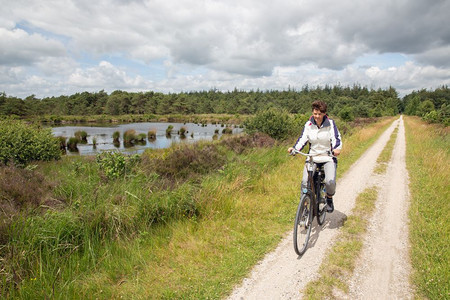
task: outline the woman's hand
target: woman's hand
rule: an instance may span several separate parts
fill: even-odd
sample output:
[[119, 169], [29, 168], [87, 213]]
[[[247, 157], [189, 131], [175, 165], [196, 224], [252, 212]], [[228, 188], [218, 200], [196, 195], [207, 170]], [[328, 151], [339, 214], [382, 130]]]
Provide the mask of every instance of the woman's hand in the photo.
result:
[[288, 153], [290, 154], [292, 151], [293, 150], [295, 149], [293, 147], [289, 147], [291, 148], [288, 148]]
[[336, 156], [339, 156], [340, 152], [340, 149], [335, 149], [331, 152]]

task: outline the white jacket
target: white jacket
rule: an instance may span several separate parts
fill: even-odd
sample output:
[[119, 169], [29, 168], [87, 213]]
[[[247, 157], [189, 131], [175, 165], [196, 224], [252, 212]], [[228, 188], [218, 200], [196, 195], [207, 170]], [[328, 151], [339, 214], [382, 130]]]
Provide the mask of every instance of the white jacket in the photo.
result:
[[[341, 136], [333, 120], [329, 119], [327, 115], [325, 115], [322, 123], [320, 129], [317, 125], [315, 121], [313, 116], [306, 122], [302, 133], [295, 144], [294, 148], [299, 151], [303, 149], [308, 142], [310, 143], [310, 147], [309, 154], [322, 153], [332, 150], [337, 149], [341, 149], [342, 145]], [[312, 159], [317, 163], [321, 163], [331, 161], [334, 159], [326, 154], [323, 155], [316, 156]]]

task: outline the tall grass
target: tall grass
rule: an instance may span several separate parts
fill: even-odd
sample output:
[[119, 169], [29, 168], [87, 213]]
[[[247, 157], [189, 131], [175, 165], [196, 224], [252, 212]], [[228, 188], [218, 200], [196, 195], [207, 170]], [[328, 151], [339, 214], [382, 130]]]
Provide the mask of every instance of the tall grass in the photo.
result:
[[407, 146], [407, 154], [406, 158], [407, 166], [410, 177], [410, 184], [411, 204], [409, 213], [410, 221], [411, 258], [414, 271], [413, 282], [417, 288], [416, 292], [420, 298], [437, 299], [447, 299], [450, 294], [450, 257], [449, 244], [450, 228], [449, 224], [450, 198], [450, 171], [449, 167], [450, 155], [450, 142], [449, 127], [428, 124], [415, 117], [405, 117], [405, 123]]

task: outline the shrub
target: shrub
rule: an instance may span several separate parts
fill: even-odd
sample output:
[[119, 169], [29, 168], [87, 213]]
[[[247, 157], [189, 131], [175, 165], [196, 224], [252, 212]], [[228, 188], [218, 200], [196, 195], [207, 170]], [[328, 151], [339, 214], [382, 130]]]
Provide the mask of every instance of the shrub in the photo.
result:
[[147, 137], [145, 133], [140, 133], [139, 135], [138, 133], [137, 139], [140, 143], [141, 142], [145, 141], [146, 137]]
[[354, 116], [353, 108], [349, 106], [345, 106], [339, 113], [339, 117], [343, 120], [347, 122], [352, 121], [353, 121], [355, 117]]
[[55, 159], [60, 159], [61, 155], [60, 146], [58, 139], [52, 136], [51, 129], [45, 129], [39, 128], [33, 125], [28, 125], [21, 121], [10, 119], [0, 120], [0, 164], [6, 164], [9, 162], [13, 162], [14, 164], [23, 166], [32, 161], [38, 160], [47, 161]]
[[185, 135], [187, 132], [187, 131], [186, 127], [182, 126], [184, 127], [181, 127], [179, 131], [179, 135], [182, 137], [185, 137]]
[[78, 152], [78, 148], [77, 146], [79, 142], [79, 139], [75, 137], [70, 137], [67, 143], [67, 149], [72, 152]]
[[6, 213], [8, 216], [25, 207], [35, 208], [45, 201], [51, 190], [51, 186], [42, 174], [35, 170], [24, 169], [13, 166], [4, 166], [0, 168], [0, 212]]
[[438, 112], [434, 110], [432, 110], [424, 115], [422, 119], [430, 123], [435, 123], [439, 122], [440, 116]]
[[65, 151], [66, 149], [67, 144], [66, 143], [66, 137], [62, 136], [58, 136], [57, 138], [59, 142], [60, 149], [61, 151]]
[[224, 134], [232, 134], [232, 128], [228, 127], [227, 127], [223, 129], [222, 132]]
[[120, 133], [119, 131], [115, 131], [112, 136], [114, 143], [118, 143], [120, 138]]
[[293, 126], [293, 123], [289, 115], [286, 111], [275, 108], [272, 108], [267, 110], [258, 112], [255, 116], [246, 120], [244, 124], [246, 128], [245, 129], [246, 132], [251, 134], [257, 132], [261, 132], [267, 134], [273, 138], [282, 140], [286, 138], [290, 131], [291, 126]]
[[167, 136], [171, 136], [172, 130], [173, 130], [173, 126], [171, 125], [170, 124], [166, 130], [166, 134]]
[[130, 130], [125, 131], [123, 135], [124, 144], [133, 144], [137, 138], [136, 133], [137, 132], [133, 129], [128, 129]]
[[252, 149], [256, 147], [260, 148], [265, 147], [270, 147], [275, 144], [275, 140], [271, 137], [263, 133], [258, 132], [251, 135], [246, 134], [228, 138], [222, 139], [220, 143], [236, 153], [240, 154], [248, 149]]
[[148, 140], [155, 140], [156, 138], [156, 130], [152, 129], [153, 130], [149, 130], [148, 133]]
[[86, 131], [76, 131], [74, 134], [74, 135], [80, 142], [84, 144], [85, 143], [87, 143], [87, 135]]
[[140, 159], [139, 155], [133, 155], [129, 156], [119, 152], [106, 151], [96, 155], [96, 161], [99, 166], [99, 168], [105, 175], [109, 179], [115, 179], [126, 175], [131, 173], [134, 167]]
[[191, 176], [205, 174], [211, 171], [222, 167], [226, 160], [226, 156], [220, 152], [217, 146], [213, 144], [196, 143], [192, 145], [186, 144], [179, 145], [175, 147], [165, 151], [163, 155], [158, 156], [144, 155], [143, 160], [144, 169], [150, 172], [155, 172], [160, 175], [170, 179], [178, 179], [176, 178], [186, 179]]

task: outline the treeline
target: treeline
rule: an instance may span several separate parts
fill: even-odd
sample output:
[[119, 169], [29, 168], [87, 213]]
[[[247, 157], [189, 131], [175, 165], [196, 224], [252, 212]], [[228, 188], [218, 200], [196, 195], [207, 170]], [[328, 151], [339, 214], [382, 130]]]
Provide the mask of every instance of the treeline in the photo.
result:
[[105, 91], [93, 92], [83, 92], [68, 96], [49, 97], [40, 99], [32, 95], [24, 99], [8, 96], [4, 93], [0, 93], [0, 115], [16, 115], [20, 117], [51, 115], [75, 115], [79, 116], [100, 115], [149, 114], [165, 115], [170, 114], [253, 114], [272, 107], [283, 109], [290, 113], [309, 113], [312, 100], [319, 99], [326, 101], [329, 106], [329, 113], [347, 120], [351, 120], [356, 117], [377, 117], [397, 114], [403, 110], [402, 102], [394, 88], [373, 90], [357, 85], [344, 87], [338, 85], [312, 88], [305, 86], [300, 90], [291, 89], [287, 90], [247, 91], [236, 90], [225, 92], [214, 90], [166, 94], [152, 91], [146, 92], [129, 92], [117, 90], [108, 95]]
[[404, 112], [406, 114], [419, 116], [431, 123], [442, 123], [449, 127], [450, 123], [450, 90], [447, 86], [443, 86], [432, 91], [429, 91], [424, 89], [419, 91], [415, 91], [403, 98]]

